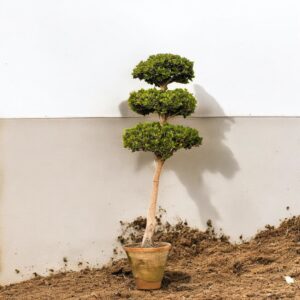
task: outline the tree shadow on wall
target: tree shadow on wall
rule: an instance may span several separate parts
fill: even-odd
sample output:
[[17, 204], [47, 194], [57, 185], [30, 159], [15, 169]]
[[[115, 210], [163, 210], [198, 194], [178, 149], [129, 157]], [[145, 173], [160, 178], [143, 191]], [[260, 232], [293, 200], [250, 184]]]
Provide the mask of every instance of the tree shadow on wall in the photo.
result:
[[[225, 134], [230, 131], [234, 123], [233, 119], [225, 116], [225, 113], [216, 100], [206, 92], [204, 88], [197, 84], [193, 86], [198, 103], [197, 109], [194, 115], [218, 116], [218, 118], [190, 118], [184, 121], [188, 125], [198, 129], [200, 134], [203, 138], [203, 145], [198, 148], [194, 148], [188, 151], [179, 151], [165, 163], [165, 169], [174, 172], [193, 200], [198, 208], [201, 221], [204, 225], [209, 218], [215, 221], [220, 219], [219, 213], [212, 203], [209, 188], [204, 181], [203, 174], [207, 172], [215, 174], [219, 174], [228, 179], [233, 178], [236, 173], [239, 169], [239, 165], [230, 149], [225, 143], [226, 138]], [[145, 155], [145, 153], [138, 153], [136, 171], [139, 171], [147, 165], [153, 163], [153, 159], [152, 155]], [[120, 109], [122, 116], [130, 116], [129, 109], [126, 109], [126, 100], [120, 104]], [[178, 118], [179, 124], [183, 122]]]

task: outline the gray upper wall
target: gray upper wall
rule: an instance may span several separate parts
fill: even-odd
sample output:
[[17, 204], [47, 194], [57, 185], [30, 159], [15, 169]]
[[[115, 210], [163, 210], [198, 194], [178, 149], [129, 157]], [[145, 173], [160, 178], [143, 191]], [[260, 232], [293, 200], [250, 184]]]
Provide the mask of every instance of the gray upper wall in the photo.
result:
[[[137, 118], [77, 118], [71, 119], [13, 119], [0, 121], [0, 278], [2, 284], [21, 280], [31, 277], [33, 272], [46, 275], [48, 269], [58, 269], [63, 267], [62, 257], [68, 257], [69, 268], [76, 269], [79, 261], [89, 262], [90, 266], [98, 266], [109, 261], [120, 229], [119, 221], [145, 215], [150, 195], [154, 167], [152, 154], [148, 153], [133, 153], [122, 147], [122, 130], [139, 122]], [[203, 137], [203, 146], [187, 151], [180, 151], [166, 162], [162, 175], [158, 203], [167, 211], [166, 216], [172, 223], [179, 217], [200, 228], [204, 228], [208, 219], [212, 220], [214, 225], [237, 241], [241, 234], [248, 238], [267, 224], [278, 224], [280, 219], [300, 213], [299, 195], [300, 191], [300, 118], [221, 118], [192, 118], [178, 122], [197, 128]], [[20, 270], [20, 274], [15, 274], [15, 269]]]

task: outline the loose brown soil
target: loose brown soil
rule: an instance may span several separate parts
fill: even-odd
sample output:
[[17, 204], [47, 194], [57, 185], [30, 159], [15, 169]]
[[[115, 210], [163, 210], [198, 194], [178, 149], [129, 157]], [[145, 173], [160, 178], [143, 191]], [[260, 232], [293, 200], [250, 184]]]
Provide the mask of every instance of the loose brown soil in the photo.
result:
[[[85, 269], [79, 272], [58, 273], [49, 277], [40, 277], [20, 283], [0, 288], [0, 299], [141, 299], [145, 300], [150, 299], [300, 299], [300, 216], [286, 220], [277, 228], [268, 226], [251, 240], [238, 245], [229, 243], [226, 237], [216, 235], [209, 221], [208, 229], [204, 232], [189, 227], [186, 223], [182, 222], [172, 226], [167, 223], [162, 224], [158, 218], [160, 224], [156, 234], [156, 241], [162, 241], [171, 242], [173, 246], [161, 290], [153, 291], [142, 291], [136, 290], [130, 269], [125, 259], [115, 260], [108, 266], [98, 269]], [[121, 243], [140, 241], [143, 228], [145, 227], [145, 219], [139, 218], [131, 223], [122, 223], [123, 233], [119, 238]], [[291, 284], [286, 283], [284, 276], [290, 276], [295, 279], [295, 283]], [[116, 253], [120, 250], [116, 249]]]

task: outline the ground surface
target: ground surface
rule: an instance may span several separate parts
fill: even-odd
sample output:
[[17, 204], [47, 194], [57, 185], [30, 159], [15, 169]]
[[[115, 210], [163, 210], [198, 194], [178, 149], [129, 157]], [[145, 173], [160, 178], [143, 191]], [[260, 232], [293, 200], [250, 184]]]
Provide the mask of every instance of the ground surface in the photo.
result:
[[[137, 291], [129, 267], [125, 259], [116, 261], [111, 265], [100, 269], [86, 269], [79, 272], [71, 272], [55, 274], [49, 277], [40, 277], [24, 282], [0, 288], [0, 299], [144, 299], [257, 299], [300, 299], [300, 216], [284, 221], [278, 229], [269, 226], [250, 241], [237, 245], [230, 244], [225, 237], [217, 237], [210, 224], [206, 232], [202, 232], [189, 228], [187, 224], [180, 223], [173, 227], [168, 224], [161, 224], [156, 235], [156, 240], [170, 241], [174, 246], [170, 255], [162, 289], [155, 291]], [[140, 218], [129, 224], [123, 224], [123, 234], [119, 238], [121, 243], [139, 240], [144, 226], [144, 220]], [[295, 283], [291, 284], [286, 283], [284, 276], [290, 276], [295, 279]]]

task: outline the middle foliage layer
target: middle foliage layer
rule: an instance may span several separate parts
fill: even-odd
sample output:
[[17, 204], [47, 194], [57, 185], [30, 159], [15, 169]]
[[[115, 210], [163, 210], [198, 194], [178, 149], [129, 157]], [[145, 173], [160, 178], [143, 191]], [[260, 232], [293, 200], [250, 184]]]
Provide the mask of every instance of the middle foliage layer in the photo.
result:
[[151, 113], [156, 113], [159, 115], [168, 117], [173, 116], [180, 115], [185, 117], [193, 113], [195, 109], [196, 105], [196, 100], [194, 96], [185, 89], [180, 89], [168, 90], [164, 91], [153, 88], [151, 89], [142, 89], [136, 92], [132, 92], [128, 100], [130, 108], [137, 113], [143, 115], [147, 115]]

